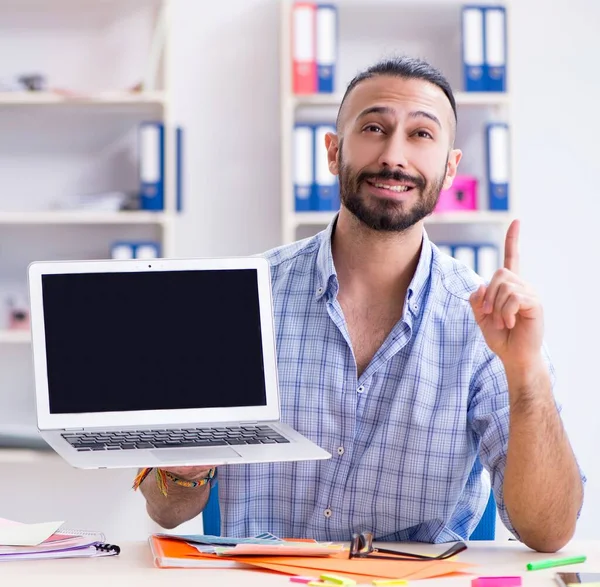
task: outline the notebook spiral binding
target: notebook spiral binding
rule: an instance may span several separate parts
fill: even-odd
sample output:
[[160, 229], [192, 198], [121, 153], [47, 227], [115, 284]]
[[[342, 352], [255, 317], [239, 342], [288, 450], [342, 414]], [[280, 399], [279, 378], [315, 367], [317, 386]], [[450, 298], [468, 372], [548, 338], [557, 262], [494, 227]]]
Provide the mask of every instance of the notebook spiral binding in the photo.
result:
[[100, 532], [96, 531], [83, 530], [70, 528], [60, 528], [57, 533], [68, 535], [90, 537], [98, 537], [99, 542], [104, 542], [105, 538], [104, 534]]
[[109, 552], [114, 552], [115, 554], [119, 554], [120, 552], [120, 547], [116, 545], [105, 543], [97, 543], [94, 545], [96, 549], [97, 550]]

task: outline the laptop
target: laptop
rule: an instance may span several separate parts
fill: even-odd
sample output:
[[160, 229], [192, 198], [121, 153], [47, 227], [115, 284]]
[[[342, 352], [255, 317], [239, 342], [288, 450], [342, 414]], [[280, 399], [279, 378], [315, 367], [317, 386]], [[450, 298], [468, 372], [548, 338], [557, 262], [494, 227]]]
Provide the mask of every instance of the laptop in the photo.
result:
[[79, 468], [104, 468], [209, 465], [326, 459], [332, 455], [281, 421], [269, 261], [260, 257], [234, 258], [32, 262], [28, 269], [37, 426], [43, 439], [72, 466]]

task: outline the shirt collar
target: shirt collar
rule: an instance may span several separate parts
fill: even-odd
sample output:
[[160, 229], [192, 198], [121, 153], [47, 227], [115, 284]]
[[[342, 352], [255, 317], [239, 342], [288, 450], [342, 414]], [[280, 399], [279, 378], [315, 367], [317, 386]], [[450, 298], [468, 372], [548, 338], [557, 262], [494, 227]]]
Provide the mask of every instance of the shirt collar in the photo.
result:
[[338, 214], [336, 214], [325, 230], [321, 234], [321, 240], [317, 255], [316, 263], [317, 277], [315, 296], [318, 300], [325, 295], [329, 297], [334, 297], [337, 293], [338, 287], [337, 276], [333, 262], [331, 242], [333, 233], [337, 222]]
[[421, 251], [417, 267], [414, 275], [409, 285], [407, 293], [407, 304], [410, 310], [414, 314], [418, 314], [422, 307], [425, 300], [428, 285], [431, 273], [432, 257], [433, 255], [431, 242], [425, 229], [423, 229], [423, 234]]
[[[331, 242], [337, 221], [338, 215], [337, 213], [325, 230], [320, 234], [320, 243], [317, 255], [316, 263], [317, 277], [315, 294], [316, 300], [324, 296], [334, 297], [337, 293], [339, 287], [336, 272], [333, 261]], [[424, 228], [420, 257], [416, 270], [407, 292], [408, 307], [412, 313], [417, 314], [422, 307], [431, 270], [432, 248], [427, 232]]]

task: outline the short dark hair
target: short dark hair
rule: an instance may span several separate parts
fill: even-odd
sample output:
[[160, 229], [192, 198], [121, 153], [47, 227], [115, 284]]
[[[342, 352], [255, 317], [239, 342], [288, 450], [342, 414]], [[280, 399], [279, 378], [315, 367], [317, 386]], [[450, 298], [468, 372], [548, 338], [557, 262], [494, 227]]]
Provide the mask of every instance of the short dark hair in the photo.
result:
[[426, 81], [440, 88], [448, 99], [452, 108], [454, 114], [455, 122], [457, 121], [457, 112], [455, 99], [450, 85], [442, 72], [424, 60], [417, 58], [406, 56], [392, 57], [384, 59], [372, 65], [355, 76], [348, 85], [339, 107], [336, 124], [339, 131], [340, 116], [345, 100], [355, 87], [363, 81], [379, 75], [384, 76], [394, 76], [406, 79], [418, 79]]

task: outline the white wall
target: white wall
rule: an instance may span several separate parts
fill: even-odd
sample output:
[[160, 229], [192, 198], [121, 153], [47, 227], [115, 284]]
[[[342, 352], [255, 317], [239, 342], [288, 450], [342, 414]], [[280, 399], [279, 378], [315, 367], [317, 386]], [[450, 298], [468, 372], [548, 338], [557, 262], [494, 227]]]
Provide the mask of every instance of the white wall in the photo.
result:
[[[514, 79], [514, 130], [516, 137], [516, 184], [522, 192], [522, 270], [541, 295], [546, 309], [547, 335], [559, 374], [558, 396], [564, 404], [566, 426], [588, 478], [586, 503], [576, 536], [595, 539], [600, 522], [599, 466], [593, 454], [600, 442], [595, 410], [598, 406], [595, 354], [598, 323], [591, 273], [595, 271], [595, 215], [600, 208], [595, 181], [598, 172], [600, 121], [597, 111], [600, 95], [600, 80], [596, 56], [600, 54], [600, 36], [595, 29], [600, 21], [600, 4], [592, 0], [557, 0], [551, 11], [543, 0], [518, 0], [513, 6]], [[257, 253], [280, 243], [279, 164], [279, 17], [277, 0], [226, 0], [201, 4], [195, 0], [174, 0], [172, 61], [176, 118], [187, 128], [186, 214], [178, 224], [177, 255], [197, 256]], [[1, 463], [7, 482], [0, 494], [0, 516], [26, 520], [61, 518], [69, 511], [68, 524], [103, 528], [109, 540], [144, 538], [155, 526], [148, 521], [141, 496], [130, 492], [130, 471], [73, 471], [62, 464], [35, 466]], [[26, 489], [19, 489], [18, 478], [23, 479]], [[537, 10], [544, 9], [544, 25]], [[189, 530], [201, 528], [196, 521]], [[14, 399], [17, 406], [28, 402]]]
[[201, 256], [256, 253], [278, 244], [280, 235], [279, 176], [280, 147], [279, 138], [279, 13], [277, 0], [226, 0], [201, 6], [193, 0], [174, 0], [172, 20], [174, 36], [172, 52], [174, 115], [186, 128], [186, 216], [179, 221], [177, 254]]
[[[600, 317], [595, 310], [597, 246], [598, 230], [596, 223], [600, 209], [598, 184], [600, 121], [597, 113], [600, 96], [600, 79], [598, 72], [600, 4], [591, 0], [573, 0], [558, 3], [550, 10], [548, 4], [533, 0], [518, 0], [513, 9], [515, 53], [520, 57], [514, 62], [515, 98], [515, 126], [518, 130], [517, 149], [517, 181], [522, 191], [522, 265], [526, 276], [536, 288], [545, 305], [547, 338], [558, 370], [558, 397], [563, 402], [566, 427], [580, 461], [588, 477], [585, 503], [577, 533], [580, 538], [600, 538], [600, 463], [597, 457], [600, 440], [597, 411], [600, 406], [597, 367], [598, 332]], [[544, 5], [544, 22], [535, 16], [535, 10]]]
[[[577, 538], [596, 538], [600, 524], [600, 465], [593, 455], [600, 443], [596, 411], [599, 403], [595, 333], [600, 322], [595, 306], [596, 216], [600, 209], [600, 193], [597, 187], [600, 127], [597, 104], [600, 98], [600, 78], [598, 72], [600, 4], [592, 0], [560, 0], [550, 6], [541, 0], [517, 0], [512, 8], [513, 38], [514, 128], [516, 143], [516, 183], [521, 191], [522, 271], [537, 290], [545, 305], [548, 338], [559, 375], [558, 397], [563, 403], [567, 430], [589, 480]], [[279, 243], [279, 148], [278, 5], [276, 0], [225, 0], [201, 5], [192, 0], [176, 0], [173, 25], [177, 33], [173, 50], [176, 114], [188, 129], [188, 215], [179, 222], [178, 255], [246, 254], [258, 252]]]

